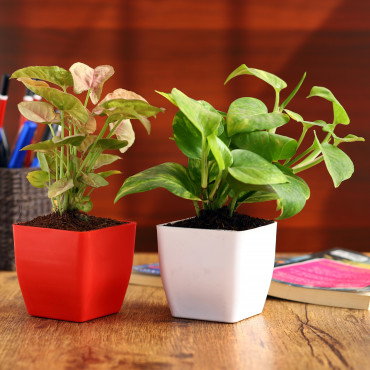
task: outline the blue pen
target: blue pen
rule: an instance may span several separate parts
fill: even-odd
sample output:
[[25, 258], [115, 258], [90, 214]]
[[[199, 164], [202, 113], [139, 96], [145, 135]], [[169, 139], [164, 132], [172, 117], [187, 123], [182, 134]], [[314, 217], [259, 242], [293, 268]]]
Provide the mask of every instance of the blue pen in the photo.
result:
[[24, 160], [26, 155], [26, 151], [21, 151], [22, 148], [30, 144], [31, 142], [37, 127], [37, 124], [31, 121], [25, 121], [21, 131], [19, 135], [13, 152], [9, 162], [8, 168], [22, 168]]

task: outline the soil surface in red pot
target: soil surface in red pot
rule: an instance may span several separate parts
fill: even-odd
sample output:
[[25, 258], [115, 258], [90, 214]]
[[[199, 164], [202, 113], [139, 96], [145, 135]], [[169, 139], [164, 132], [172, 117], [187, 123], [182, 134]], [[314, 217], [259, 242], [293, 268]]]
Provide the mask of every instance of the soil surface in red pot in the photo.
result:
[[229, 210], [226, 206], [222, 208], [214, 210], [201, 210], [198, 217], [194, 217], [189, 219], [167, 224], [167, 226], [206, 229], [215, 229], [230, 230], [241, 231], [255, 228], [273, 223], [275, 221], [256, 218], [246, 215], [240, 214], [236, 212], [230, 217], [229, 214]]
[[97, 217], [84, 213], [77, 211], [66, 211], [61, 215], [57, 212], [49, 214], [44, 216], [40, 216], [34, 219], [20, 224], [26, 226], [39, 227], [43, 228], [58, 229], [73, 231], [86, 231], [100, 229], [123, 224], [126, 223], [108, 218]]

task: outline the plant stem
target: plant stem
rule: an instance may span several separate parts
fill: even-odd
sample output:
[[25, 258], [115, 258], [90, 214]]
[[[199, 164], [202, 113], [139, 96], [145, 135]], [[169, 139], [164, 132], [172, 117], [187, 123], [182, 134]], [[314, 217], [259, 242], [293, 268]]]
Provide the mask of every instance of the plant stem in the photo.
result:
[[52, 129], [52, 125], [50, 124], [48, 124], [48, 126], [51, 132], [53, 137], [55, 137], [56, 136], [54, 130]]
[[323, 158], [325, 157], [321, 156], [316, 159], [308, 163], [303, 166], [298, 166], [291, 169], [293, 169], [293, 173], [298, 173], [308, 169], [320, 163], [325, 159]]
[[87, 164], [93, 154], [92, 154], [98, 141], [102, 138], [108, 125], [108, 122], [106, 121], [103, 127], [95, 141], [92, 145], [91, 149], [89, 151], [80, 167], [76, 176], [76, 179], [80, 173]]
[[283, 165], [290, 166], [296, 163], [297, 162], [312, 151], [314, 150], [314, 148], [312, 145], [311, 147], [307, 149], [295, 158], [294, 159], [289, 161], [289, 162]]
[[85, 100], [84, 107], [87, 107], [87, 105], [91, 91], [91, 90], [90, 88], [87, 92], [86, 99]]
[[[103, 150], [102, 149], [98, 149], [93, 153], [92, 158], [90, 162], [87, 167], [88, 172], [90, 172], [97, 159], [98, 159], [103, 152]], [[118, 126], [122, 121], [122, 119], [118, 121], [117, 122], [113, 128], [106, 137], [108, 139], [112, 137], [115, 131]]]
[[235, 207], [238, 197], [238, 194], [235, 194], [235, 195], [232, 199], [229, 205], [229, 216], [232, 217]]
[[[71, 177], [70, 160], [70, 155], [73, 155], [72, 150], [72, 146], [66, 148], [67, 160], [67, 174], [70, 178]], [[71, 134], [71, 128], [68, 128], [69, 137]]]
[[108, 133], [107, 138], [111, 138], [115, 132], [115, 131], [118, 126], [122, 121], [124, 119], [120, 119], [122, 120], [117, 121], [112, 130], [110, 130], [109, 135]]
[[[275, 91], [275, 102], [273, 110], [273, 112], [279, 112], [279, 103], [280, 95], [280, 91], [276, 89], [274, 89]], [[275, 133], [276, 131], [276, 127], [274, 128], [270, 128], [272, 129], [266, 130], [270, 133]]]
[[[49, 186], [48, 188], [52, 185], [51, 178], [51, 172], [50, 167], [48, 173], [49, 182]], [[53, 211], [54, 212], [56, 211], [54, 202], [54, 198], [51, 198], [51, 200]]]
[[218, 190], [220, 184], [223, 177], [223, 172], [225, 171], [220, 171], [213, 185], [211, 192], [209, 196], [209, 200], [212, 201], [213, 201], [215, 195], [217, 190]]
[[208, 163], [207, 159], [208, 155], [207, 150], [207, 142], [205, 137], [202, 137], [202, 148], [201, 169], [201, 183], [202, 193], [203, 207], [208, 210], [208, 198]]
[[202, 200], [203, 208], [205, 209], [209, 209], [210, 207], [209, 208], [208, 192], [207, 188], [203, 189], [202, 190]]
[[[308, 156], [300, 163], [295, 167], [297, 169], [301, 167], [304, 167], [309, 164], [312, 163], [313, 159], [314, 161], [320, 153], [321, 151], [321, 149], [314, 149], [310, 155]], [[323, 144], [329, 142], [331, 135], [331, 133], [328, 133], [324, 140], [323, 140], [321, 144]], [[310, 147], [313, 148], [313, 147], [314, 146]]]
[[302, 142], [308, 130], [308, 128], [307, 127], [303, 127], [302, 133], [298, 141], [297, 145], [297, 149], [298, 149]]
[[[62, 179], [64, 174], [63, 175], [64, 155], [64, 146], [61, 146], [60, 153], [60, 169], [59, 167], [60, 173], [60, 179]], [[61, 214], [65, 211], [66, 199], [66, 197], [65, 193], [59, 200], [60, 210], [59, 210]], [[65, 111], [61, 110], [61, 127], [62, 125], [61, 134], [61, 135], [62, 140], [65, 136], [65, 129], [64, 112]], [[67, 167], [68, 169], [68, 165], [67, 163]], [[68, 154], [68, 149], [67, 152]]]
[[[88, 155], [91, 151], [91, 158], [90, 163], [86, 163], [87, 171], [87, 172], [91, 172], [92, 168], [96, 161], [102, 153], [104, 151], [101, 149], [97, 149], [96, 151], [92, 152], [93, 148], [94, 150], [94, 145], [89, 152]], [[118, 121], [117, 122], [113, 128], [109, 133], [106, 138], [111, 138], [119, 124], [122, 122], [122, 119]], [[84, 193], [87, 187], [88, 186], [82, 186], [79, 190], [77, 194], [77, 198], [80, 198]], [[84, 165], [87, 156], [86, 156], [80, 168], [82, 168]], [[106, 129], [105, 125], [102, 130], [104, 134]], [[77, 175], [81, 172], [79, 171], [76, 176], [77, 179]], [[94, 190], [92, 189], [88, 195]], [[100, 138], [98, 137], [95, 142]]]
[[[60, 151], [60, 178], [64, 177], [63, 176], [62, 167], [63, 169], [63, 162], [64, 150], [64, 146], [61, 146]], [[62, 140], [65, 136], [64, 129], [65, 131], [64, 117], [64, 113], [65, 112], [61, 111], [61, 127], [62, 125], [61, 134], [61, 135]]]
[[[302, 133], [297, 143], [297, 151], [300, 146], [309, 128], [303, 127]], [[292, 158], [287, 159], [284, 163], [284, 165], [287, 165], [295, 163], [306, 154], [303, 154], [306, 152], [304, 152], [299, 156], [295, 159], [295, 160], [291, 162]]]
[[198, 216], [199, 218], [199, 211], [200, 213], [198, 202], [194, 200], [193, 202], [195, 209], [197, 218]]
[[294, 97], [301, 86], [306, 76], [306, 71], [298, 84], [285, 101], [281, 104], [280, 109], [280, 111], [281, 113], [288, 104]]
[[201, 186], [203, 189], [207, 189], [208, 185], [208, 175], [207, 156], [207, 144], [206, 139], [204, 136], [202, 139], [202, 149], [201, 168]]
[[[86, 156], [83, 161], [83, 162], [79, 168], [77, 172], [76, 170], [75, 178], [77, 179], [80, 173], [85, 166], [87, 164], [89, 155], [95, 147], [97, 141], [103, 136], [102, 131], [106, 129], [106, 123], [103, 128], [98, 137], [94, 143], [91, 149]], [[87, 92], [86, 97], [84, 104], [85, 109], [87, 106], [91, 91], [91, 89], [90, 88]], [[77, 154], [77, 149], [78, 148], [74, 147], [74, 156], [78, 155]], [[77, 197], [80, 193], [80, 191], [79, 191]], [[84, 189], [85, 190], [86, 186]]]
[[275, 102], [273, 110], [273, 112], [279, 112], [279, 107], [280, 91], [276, 89], [275, 90]]
[[253, 196], [256, 192], [257, 191], [250, 191], [240, 197], [238, 197], [238, 199], [234, 208], [234, 211], [236, 211], [238, 207], [242, 205], [249, 197]]

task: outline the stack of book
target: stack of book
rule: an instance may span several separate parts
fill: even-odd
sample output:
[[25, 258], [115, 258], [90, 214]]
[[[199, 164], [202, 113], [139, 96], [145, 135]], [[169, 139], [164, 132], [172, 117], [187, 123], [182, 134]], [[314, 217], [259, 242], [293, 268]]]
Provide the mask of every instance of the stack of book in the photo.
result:
[[[268, 295], [274, 297], [314, 304], [347, 308], [370, 310], [370, 257], [360, 253], [343, 249], [335, 248], [326, 251], [289, 258], [276, 260], [273, 276]], [[130, 282], [132, 284], [162, 287], [162, 282], [160, 276], [160, 268], [158, 263], [144, 265], [133, 266]]]

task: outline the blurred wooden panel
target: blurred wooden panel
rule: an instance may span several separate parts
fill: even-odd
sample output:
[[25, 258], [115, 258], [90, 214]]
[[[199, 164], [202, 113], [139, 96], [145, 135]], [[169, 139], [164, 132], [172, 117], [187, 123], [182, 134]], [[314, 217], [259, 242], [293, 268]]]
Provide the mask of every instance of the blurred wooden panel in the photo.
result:
[[362, 0], [322, 0], [318, 6], [317, 2], [307, 2], [300, 0], [285, 0], [283, 4], [272, 0], [261, 1], [257, 0], [235, 0], [231, 1], [223, 0], [182, 0], [178, 1], [168, 0], [138, 0], [134, 1], [122, 0], [105, 0], [103, 4], [100, 0], [70, 0], [47, 2], [40, 0], [1, 0], [2, 17], [2, 26], [49, 29], [108, 29], [112, 30], [133, 29], [175, 29], [220, 30], [240, 28], [254, 30], [304, 30], [311, 31], [319, 28], [348, 30], [359, 29], [368, 30], [368, 18], [369, 4]]
[[[124, 198], [113, 207], [113, 200], [124, 178], [144, 169], [168, 161], [175, 161], [185, 164], [185, 159], [170, 139], [171, 123], [175, 109], [153, 90], [169, 92], [175, 86], [194, 98], [206, 100], [221, 110], [225, 110], [233, 100], [242, 96], [256, 96], [273, 108], [273, 89], [252, 77], [243, 76], [223, 86], [226, 76], [242, 63], [274, 73], [286, 80], [289, 87], [282, 94], [283, 100], [307, 70], [308, 76], [301, 90], [289, 108], [300, 113], [307, 120], [324, 119], [330, 121], [332, 117], [330, 104], [315, 98], [305, 99], [313, 85], [325, 86], [331, 89], [349, 113], [352, 121], [349, 130], [343, 126], [340, 134], [352, 133], [369, 138], [370, 129], [367, 112], [370, 94], [370, 2], [361, 0], [322, 0], [319, 4], [302, 0], [288, 0], [281, 3], [271, 0], [228, 1], [114, 0], [74, 0], [46, 2], [39, 0], [2, 0], [0, 4], [0, 73], [10, 72], [28, 65], [59, 65], [67, 68], [77, 60], [91, 65], [110, 64], [116, 69], [116, 75], [105, 86], [104, 94], [120, 87], [135, 91], [142, 95], [154, 105], [165, 107], [167, 111], [152, 120], [152, 132], [149, 137], [139, 123], [134, 123], [137, 139], [135, 144], [124, 156], [118, 167], [125, 173], [112, 179], [112, 187], [95, 191], [93, 214], [139, 221], [137, 250], [155, 250], [155, 224], [191, 216], [195, 213], [190, 202], [180, 199], [161, 189]], [[355, 175], [335, 190], [323, 165], [302, 174], [311, 187], [311, 198], [302, 212], [294, 218], [279, 222], [278, 251], [299, 251], [318, 250], [336, 245], [361, 250], [369, 250], [370, 202], [370, 176], [369, 169], [370, 145], [366, 143], [343, 145], [343, 149], [352, 157], [355, 165]], [[21, 100], [24, 88], [14, 80], [11, 85], [6, 125], [11, 141], [16, 135], [18, 115], [15, 105]], [[260, 217], [275, 217], [274, 204], [242, 206], [243, 212]], [[278, 133], [300, 135], [300, 127], [291, 122]], [[305, 140], [305, 145], [312, 144], [312, 135]]]

